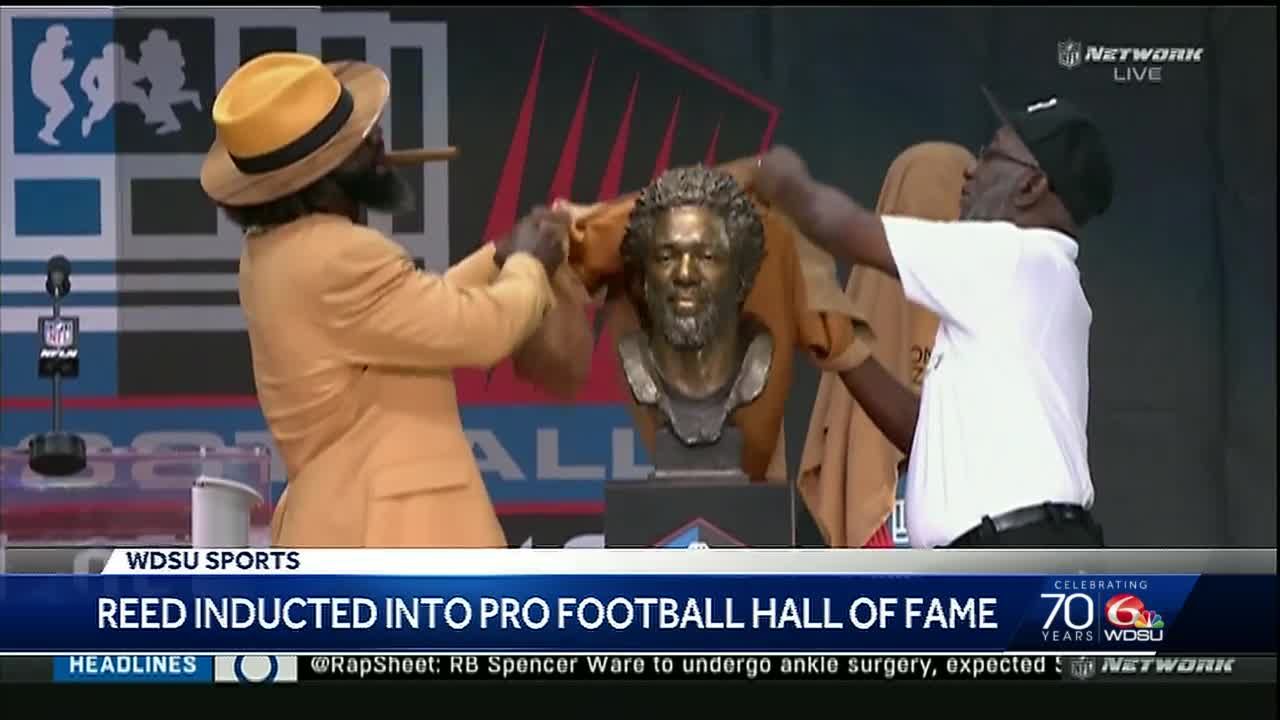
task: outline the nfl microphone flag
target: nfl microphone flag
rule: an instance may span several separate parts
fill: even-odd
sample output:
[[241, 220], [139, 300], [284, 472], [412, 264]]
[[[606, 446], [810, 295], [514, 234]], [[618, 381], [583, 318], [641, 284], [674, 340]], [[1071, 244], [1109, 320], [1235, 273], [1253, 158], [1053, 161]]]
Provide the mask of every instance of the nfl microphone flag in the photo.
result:
[[1166, 653], [1275, 654], [1275, 551], [1262, 551], [696, 551], [520, 550], [476, 551], [390, 550], [216, 550], [133, 549], [114, 551], [101, 575], [0, 575], [0, 651], [9, 653], [462, 652], [644, 652], [991, 653], [1149, 654]]

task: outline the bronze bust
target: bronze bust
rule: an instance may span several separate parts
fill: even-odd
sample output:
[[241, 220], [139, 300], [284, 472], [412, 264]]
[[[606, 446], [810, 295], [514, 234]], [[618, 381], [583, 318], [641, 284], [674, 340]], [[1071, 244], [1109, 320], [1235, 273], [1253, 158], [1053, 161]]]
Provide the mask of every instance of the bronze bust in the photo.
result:
[[[773, 339], [765, 327], [741, 312], [764, 256], [764, 227], [755, 205], [730, 174], [700, 166], [667, 171], [642, 190], [634, 205], [622, 243], [624, 277], [639, 314], [641, 329], [620, 339], [618, 349], [625, 377], [638, 405], [657, 408], [662, 418], [658, 456], [664, 430], [686, 447], [713, 446], [725, 439], [727, 421], [734, 410], [755, 400], [766, 386], [772, 361]], [[738, 464], [736, 449], [716, 455]], [[741, 443], [739, 434], [728, 444]], [[655, 467], [664, 464], [655, 456]]]

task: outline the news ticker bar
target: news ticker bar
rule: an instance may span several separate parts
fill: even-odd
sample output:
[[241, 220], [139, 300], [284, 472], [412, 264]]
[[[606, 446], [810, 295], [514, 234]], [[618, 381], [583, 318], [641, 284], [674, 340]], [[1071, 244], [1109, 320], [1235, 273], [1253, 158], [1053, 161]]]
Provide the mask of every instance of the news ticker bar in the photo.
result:
[[1000, 681], [1143, 682], [1270, 683], [1276, 682], [1276, 656], [1081, 656], [1057, 655], [873, 655], [677, 654], [673, 655], [563, 654], [313, 655], [80, 655], [0, 657], [0, 682], [18, 683], [219, 684], [321, 684], [367, 682], [453, 683], [482, 682], [773, 681], [797, 682]]

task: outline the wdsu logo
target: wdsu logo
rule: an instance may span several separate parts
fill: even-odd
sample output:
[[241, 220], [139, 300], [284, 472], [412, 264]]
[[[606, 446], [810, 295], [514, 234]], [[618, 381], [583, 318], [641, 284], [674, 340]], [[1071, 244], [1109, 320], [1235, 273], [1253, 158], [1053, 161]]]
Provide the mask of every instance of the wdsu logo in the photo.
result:
[[1164, 638], [1164, 622], [1160, 615], [1154, 611], [1146, 608], [1142, 600], [1133, 594], [1117, 594], [1107, 601], [1104, 607], [1104, 616], [1109, 627], [1103, 628], [1102, 633], [1105, 640], [1115, 642], [1161, 642]]

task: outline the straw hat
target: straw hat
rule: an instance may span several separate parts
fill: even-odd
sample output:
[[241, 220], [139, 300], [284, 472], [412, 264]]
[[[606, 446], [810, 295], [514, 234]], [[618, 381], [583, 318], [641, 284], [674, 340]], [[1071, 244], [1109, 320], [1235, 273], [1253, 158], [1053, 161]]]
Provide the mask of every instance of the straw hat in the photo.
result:
[[305, 188], [337, 167], [357, 149], [378, 121], [389, 98], [390, 84], [385, 72], [375, 66], [351, 60], [325, 64], [311, 55], [282, 52], [261, 55], [244, 64], [228, 79], [213, 104], [212, 115], [217, 135], [201, 169], [201, 184], [207, 195], [217, 202], [234, 207], [268, 202]]

